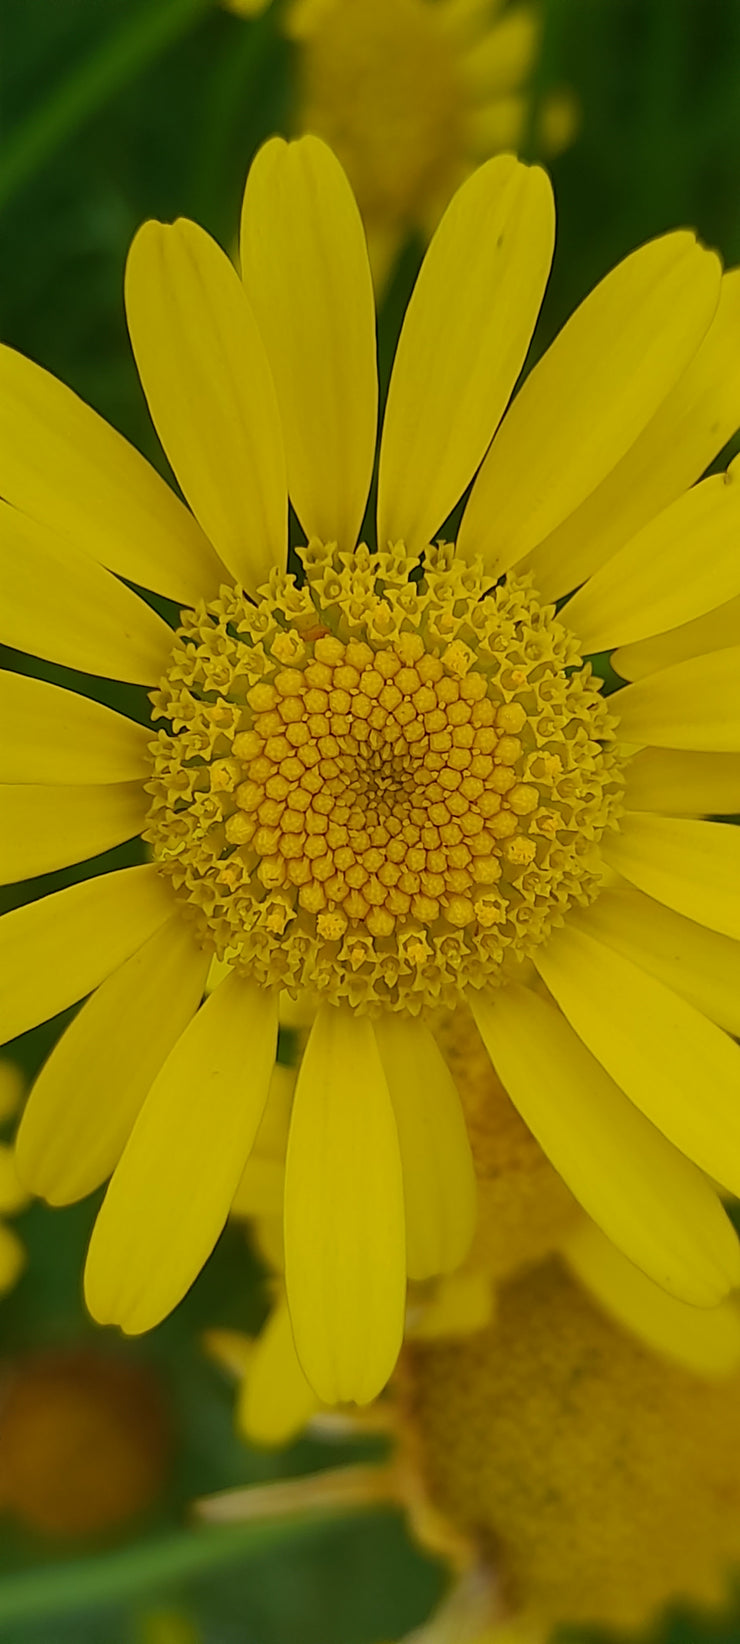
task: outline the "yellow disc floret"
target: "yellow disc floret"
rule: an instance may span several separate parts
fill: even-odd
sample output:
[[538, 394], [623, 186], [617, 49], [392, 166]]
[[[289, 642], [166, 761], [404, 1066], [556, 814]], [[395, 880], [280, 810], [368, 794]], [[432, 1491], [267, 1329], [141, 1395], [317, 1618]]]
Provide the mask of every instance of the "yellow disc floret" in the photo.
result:
[[376, 555], [363, 546], [345, 554], [315, 541], [302, 551], [306, 580], [275, 572], [255, 605], [238, 589], [222, 589], [219, 600], [184, 614], [163, 687], [153, 696], [155, 715], [171, 721], [153, 745], [152, 803], [145, 832], [157, 861], [193, 914], [200, 940], [264, 986], [277, 985], [365, 1008], [454, 1004], [464, 988], [499, 982], [546, 937], [571, 904], [591, 901], [599, 885], [598, 839], [618, 815], [621, 777], [612, 738], [614, 723], [574, 640], [524, 581], [510, 578], [488, 592], [480, 570], [457, 563], [447, 545], [428, 550], [423, 566], [398, 546]]

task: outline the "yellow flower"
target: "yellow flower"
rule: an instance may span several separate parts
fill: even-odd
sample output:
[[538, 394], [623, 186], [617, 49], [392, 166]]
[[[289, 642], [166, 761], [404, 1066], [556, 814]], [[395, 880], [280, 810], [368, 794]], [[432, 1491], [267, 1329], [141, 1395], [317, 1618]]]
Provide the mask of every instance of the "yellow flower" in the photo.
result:
[[[298, 85], [297, 125], [329, 142], [345, 168], [363, 216], [376, 286], [381, 287], [407, 234], [415, 230], [428, 239], [454, 191], [476, 165], [494, 153], [518, 148], [526, 131], [530, 105], [527, 82], [538, 55], [542, 20], [539, 5], [516, 4], [504, 10], [500, 0], [297, 0], [287, 15], [287, 26], [297, 42], [296, 68]], [[546, 99], [538, 119], [538, 138], [544, 151], [553, 153], [571, 142], [577, 118], [570, 96], [557, 92]]]
[[495, 1326], [463, 1341], [420, 1345], [407, 1352], [406, 1414], [433, 1502], [484, 1552], [492, 1542], [498, 1550], [498, 1583], [546, 1637], [557, 1623], [594, 1623], [619, 1627], [645, 1625], [663, 1605], [680, 1600], [722, 1604], [727, 1566], [740, 1557], [740, 1500], [735, 1459], [740, 1435], [740, 1373], [704, 1378], [647, 1350], [597, 1308], [562, 1268], [551, 1262], [522, 1274], [502, 1288]]
[[0, 1507], [33, 1532], [58, 1540], [110, 1533], [152, 1507], [164, 1492], [172, 1447], [169, 1418], [161, 1388], [150, 1370], [88, 1349], [67, 1348], [33, 1353], [4, 1368], [4, 1394], [0, 1418]]
[[[239, 1381], [235, 1422], [251, 1444], [286, 1444], [313, 1416], [314, 1435], [385, 1433], [391, 1454], [374, 1467], [347, 1468], [224, 1494], [200, 1504], [206, 1519], [268, 1518], [286, 1511], [316, 1512], [338, 1500], [369, 1508], [380, 1498], [405, 1508], [414, 1537], [448, 1564], [455, 1577], [450, 1595], [411, 1644], [545, 1644], [556, 1624], [643, 1625], [659, 1607], [680, 1598], [722, 1603], [726, 1563], [740, 1555], [740, 1496], [734, 1470], [740, 1382], [740, 1310], [735, 1299], [698, 1311], [657, 1289], [572, 1204], [569, 1221], [551, 1198], [548, 1233], [541, 1217], [528, 1241], [524, 1230], [536, 1181], [547, 1189], [547, 1165], [531, 1138], [527, 1146], [492, 1071], [479, 1062], [468, 1013], [459, 1010], [444, 1031], [447, 1052], [460, 1059], [461, 1091], [467, 1115], [478, 1115], [474, 1131], [481, 1213], [474, 1257], [463, 1271], [415, 1291], [402, 1358], [385, 1396], [361, 1415], [321, 1412], [298, 1377], [295, 1353], [279, 1301], [257, 1343], [221, 1330], [211, 1333], [208, 1349]], [[496, 1291], [488, 1317], [478, 1317], [473, 1280]], [[497, 1206], [514, 1231], [506, 1266]]]
[[[708, 1177], [739, 1191], [738, 1020], [739, 830], [708, 817], [737, 808], [737, 646], [726, 648], [725, 603], [738, 599], [740, 492], [732, 471], [693, 485], [740, 419], [740, 282], [684, 230], [649, 243], [614, 270], [579, 308], [505, 411], [528, 349], [554, 245], [554, 207], [546, 175], [507, 156], [486, 163], [458, 192], [434, 237], [406, 314], [389, 391], [379, 456], [377, 554], [357, 546], [375, 459], [377, 394], [372, 286], [359, 214], [340, 166], [319, 140], [267, 143], [249, 172], [242, 223], [242, 282], [222, 251], [192, 223], [144, 225], [130, 251], [125, 294], [134, 351], [154, 420], [190, 510], [121, 439], [60, 384], [7, 348], [0, 355], [2, 534], [7, 556], [0, 638], [70, 667], [151, 685], [156, 732], [69, 690], [8, 672], [0, 680], [6, 747], [6, 876], [21, 878], [81, 860], [142, 832], [152, 860], [91, 878], [8, 913], [0, 923], [3, 1037], [9, 1039], [90, 994], [42, 1070], [21, 1123], [17, 1158], [27, 1184], [56, 1204], [78, 1198], [113, 1174], [87, 1256], [86, 1293], [94, 1317], [140, 1332], [164, 1317], [192, 1282], [221, 1232], [263, 1113], [275, 1059], [279, 993], [308, 994], [316, 1012], [295, 1087], [285, 1173], [285, 1282], [299, 1361], [321, 1401], [370, 1400], [389, 1376], [402, 1340], [405, 1283], [457, 1268], [472, 1239], [475, 1179], [460, 1101], [424, 1014], [466, 998], [509, 1095], [577, 1199], [631, 1259], [684, 1300], [710, 1307], [740, 1278], [738, 1243]], [[618, 645], [617, 667], [643, 676], [604, 703], [583, 654]], [[181, 609], [175, 633], [127, 583], [167, 594]], [[455, 544], [430, 544], [473, 479]], [[288, 495], [307, 541], [286, 575]], [[228, 975], [200, 1006], [212, 956], [228, 960]], [[551, 601], [579, 587], [558, 616]]]

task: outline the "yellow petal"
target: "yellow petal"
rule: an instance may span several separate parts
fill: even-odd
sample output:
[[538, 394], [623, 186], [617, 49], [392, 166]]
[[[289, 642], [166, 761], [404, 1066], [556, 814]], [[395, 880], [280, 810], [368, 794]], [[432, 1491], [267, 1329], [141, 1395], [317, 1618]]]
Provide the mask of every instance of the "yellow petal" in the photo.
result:
[[740, 1047], [684, 999], [637, 965], [593, 937], [587, 925], [582, 928], [571, 913], [567, 924], [536, 955], [537, 969], [583, 1043], [641, 1112], [698, 1166], [737, 1195], [740, 1188]]
[[697, 1306], [714, 1306], [740, 1278], [740, 1247], [718, 1199], [702, 1175], [629, 1100], [589, 1052], [557, 1009], [527, 988], [513, 984], [490, 995], [475, 994], [472, 1007], [481, 1036], [508, 1093], [537, 1140], [578, 1201], [609, 1238], [660, 1285]]
[[650, 242], [618, 265], [579, 307], [523, 385], [484, 462], [464, 515], [457, 546], [466, 558], [482, 553], [486, 569], [496, 577], [513, 565], [578, 507], [627, 451], [679, 379], [711, 323], [719, 296], [720, 266], [716, 256], [698, 247], [692, 234], [682, 231]]
[[0, 1124], [4, 1122], [15, 1114], [20, 1106], [27, 1084], [27, 1080], [21, 1067], [3, 1055], [0, 1059]]
[[2, 557], [2, 597], [0, 601], [0, 637], [5, 644], [81, 671], [148, 685], [156, 684], [165, 668], [173, 637], [171, 629], [131, 590], [53, 529], [0, 502], [0, 553]]
[[578, 637], [584, 652], [595, 652], [643, 639], [694, 619], [740, 593], [740, 475], [731, 481], [718, 474], [691, 489], [662, 512], [602, 566], [569, 603], [564, 616], [568, 626]]
[[403, 322], [388, 395], [380, 457], [378, 515], [378, 543], [403, 539], [410, 551], [422, 550], [458, 500], [483, 457], [503, 413], [526, 354], [548, 276], [554, 240], [554, 209], [551, 187], [543, 171], [521, 165], [511, 156], [499, 156], [475, 172], [453, 198], [429, 247]]
[[231, 1208], [231, 1215], [251, 1220], [258, 1217], [281, 1218], [284, 1199], [284, 1165], [276, 1160], [260, 1156], [254, 1150], [248, 1159], [236, 1190]]
[[660, 669], [665, 669], [686, 659], [739, 644], [740, 636], [740, 595], [712, 611], [664, 634], [621, 648], [614, 653], [612, 661], [615, 668], [625, 679], [636, 680]]
[[29, 676], [0, 671], [0, 718], [3, 728], [3, 775], [5, 782], [55, 785], [119, 783], [147, 779], [152, 767], [147, 752], [153, 732], [95, 701]]
[[0, 919], [0, 1044], [53, 1016], [94, 989], [152, 935], [173, 913], [173, 896], [154, 866], [147, 864], [94, 877], [9, 912]]
[[628, 451], [576, 510], [530, 554], [520, 569], [532, 571], [542, 597], [550, 601], [578, 586], [649, 521], [684, 492], [700, 477], [740, 424], [740, 269], [723, 276], [718, 309], [705, 337], [687, 367]]
[[191, 927], [176, 914], [102, 982], [62, 1035], [39, 1074], [26, 1106], [17, 1139], [18, 1167], [29, 1188], [55, 1205], [72, 1202], [98, 1187], [116, 1166], [137, 1116], [157, 1073], [199, 1005], [208, 959], [194, 944]]
[[0, 1223], [0, 1292], [4, 1292], [10, 1289], [16, 1282], [26, 1263], [26, 1253], [24, 1245], [14, 1230]]
[[210, 1254], [222, 1230], [265, 1104], [277, 1039], [277, 997], [234, 974], [212, 994], [181, 1035], [152, 1086], [114, 1174], [94, 1228], [85, 1269], [85, 1297], [91, 1313], [100, 1323], [116, 1323], [133, 1335], [149, 1329], [169, 1313], [187, 1291]]
[[603, 856], [617, 871], [650, 896], [703, 925], [734, 938], [740, 938], [740, 829], [730, 824], [653, 815], [646, 813], [628, 813], [621, 819], [619, 832], [603, 840]]
[[417, 1340], [428, 1340], [469, 1335], [487, 1327], [493, 1316], [493, 1282], [489, 1274], [477, 1267], [441, 1277], [435, 1285], [432, 1295], [417, 1307], [410, 1306], [406, 1334]]
[[289, 144], [275, 137], [261, 149], [251, 167], [245, 192], [241, 233], [241, 255], [244, 283], [262, 334], [276, 386], [285, 439], [290, 496], [305, 532], [348, 549], [355, 545], [365, 508], [374, 458], [377, 415], [374, 302], [366, 246], [360, 216], [344, 172], [330, 150], [314, 136]]
[[460, 65], [470, 91], [474, 96], [487, 97], [501, 93], [521, 83], [531, 67], [538, 48], [542, 24], [540, 15], [533, 5], [513, 5], [505, 14], [501, 21], [487, 31], [483, 37], [463, 58]]
[[420, 1280], [457, 1268], [468, 1253], [474, 1230], [477, 1206], [476, 1186], [469, 1140], [459, 1095], [445, 1061], [428, 1027], [420, 1020], [389, 1012], [373, 1024], [397, 1123], [404, 1187], [407, 1269], [410, 1278]]
[[368, 1017], [355, 1017], [348, 1007], [321, 1006], [312, 1028], [297, 1081], [286, 1163], [285, 1214], [286, 1285], [297, 1351], [302, 1368], [320, 1400], [328, 1404], [350, 1400], [365, 1404], [378, 1394], [393, 1369], [402, 1340], [405, 1285], [405, 1242], [402, 1174], [397, 1129], [379, 1052]]
[[226, 1328], [213, 1328], [205, 1332], [201, 1338], [201, 1344], [209, 1357], [231, 1376], [240, 1379], [246, 1374], [253, 1357], [255, 1343], [253, 1338], [239, 1331]]
[[52, 376], [6, 346], [0, 349], [0, 495], [28, 515], [71, 539], [77, 548], [127, 579], [189, 605], [216, 592], [222, 576], [221, 567], [199, 526], [176, 496], [144, 459], [94, 412]]
[[275, 1308], [254, 1346], [252, 1357], [238, 1397], [236, 1412], [236, 1428], [249, 1443], [270, 1447], [287, 1445], [299, 1435], [318, 1407], [319, 1402], [303, 1373], [296, 1354], [287, 1303], [283, 1300]]
[[619, 717], [619, 735], [630, 743], [711, 752], [740, 752], [740, 649], [739, 645], [688, 659], [630, 684], [612, 698], [612, 704]]
[[9, 883], [45, 873], [91, 857], [141, 833], [151, 801], [140, 781], [99, 786], [49, 787], [38, 785], [0, 785], [0, 882]]
[[725, 1377], [740, 1368], [740, 1310], [734, 1300], [728, 1300], [715, 1307], [699, 1310], [666, 1293], [630, 1262], [591, 1223], [584, 1221], [564, 1238], [563, 1252], [572, 1270], [605, 1310], [652, 1350], [700, 1375]]
[[254, 594], [274, 567], [285, 568], [287, 549], [287, 488], [281, 426], [273, 382], [256, 322], [233, 264], [210, 237], [193, 223], [181, 218], [173, 226], [147, 221], [134, 238], [127, 261], [125, 285], [126, 310], [136, 362], [155, 426], [187, 501], [234, 579]]
[[625, 800], [629, 810], [644, 810], [689, 816], [728, 816], [740, 812], [740, 758], [737, 754], [703, 752], [645, 747], [633, 757], [627, 769]]
[[17, 1172], [15, 1156], [13, 1147], [5, 1143], [0, 1143], [0, 1211], [3, 1215], [17, 1213], [28, 1203], [28, 1194]]
[[466, 123], [470, 150], [483, 161], [491, 155], [511, 151], [516, 152], [526, 129], [529, 101], [525, 95], [496, 96], [492, 101], [469, 108]]
[[626, 886], [603, 891], [592, 907], [581, 914], [582, 925], [597, 938], [647, 970], [727, 1031], [740, 1036], [740, 943], [684, 917], [635, 889]]

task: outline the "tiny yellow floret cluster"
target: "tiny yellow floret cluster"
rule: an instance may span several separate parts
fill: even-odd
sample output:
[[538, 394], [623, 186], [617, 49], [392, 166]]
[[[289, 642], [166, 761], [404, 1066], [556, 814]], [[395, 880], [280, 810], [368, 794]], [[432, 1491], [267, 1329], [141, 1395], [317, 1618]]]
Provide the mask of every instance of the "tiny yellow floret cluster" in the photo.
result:
[[545, 937], [569, 905], [592, 901], [600, 882], [594, 847], [618, 815], [621, 778], [611, 716], [574, 640], [520, 578], [488, 590], [480, 568], [461, 565], [446, 544], [429, 550], [422, 564], [399, 546], [374, 556], [363, 546], [348, 554], [314, 541], [302, 552], [306, 581], [276, 571], [254, 606], [235, 588], [183, 618], [165, 683], [153, 696], [155, 713], [173, 724], [154, 744], [153, 800], [145, 833], [160, 866], [195, 914], [199, 939], [261, 984], [308, 990], [335, 1003], [417, 1009], [458, 998], [462, 978], [474, 987], [500, 980]]

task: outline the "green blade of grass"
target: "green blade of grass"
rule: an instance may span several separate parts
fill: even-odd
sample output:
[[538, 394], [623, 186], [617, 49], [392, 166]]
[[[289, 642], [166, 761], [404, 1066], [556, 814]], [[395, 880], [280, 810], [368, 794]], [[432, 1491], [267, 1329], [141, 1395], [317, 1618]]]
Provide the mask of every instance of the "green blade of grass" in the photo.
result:
[[35, 108], [7, 135], [0, 157], [0, 209], [42, 167], [52, 154], [94, 114], [192, 26], [213, 0], [162, 0], [159, 5], [146, 4], [109, 35]]
[[68, 1616], [103, 1608], [109, 1609], [132, 1600], [160, 1594], [170, 1585], [192, 1580], [238, 1561], [257, 1559], [277, 1546], [322, 1534], [342, 1515], [327, 1512], [320, 1517], [294, 1517], [270, 1523], [247, 1522], [219, 1527], [191, 1528], [119, 1549], [59, 1564], [40, 1565], [0, 1579], [0, 1637], [7, 1625], [53, 1618], [57, 1622]]

